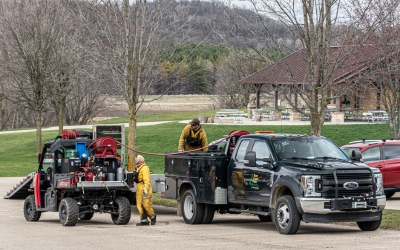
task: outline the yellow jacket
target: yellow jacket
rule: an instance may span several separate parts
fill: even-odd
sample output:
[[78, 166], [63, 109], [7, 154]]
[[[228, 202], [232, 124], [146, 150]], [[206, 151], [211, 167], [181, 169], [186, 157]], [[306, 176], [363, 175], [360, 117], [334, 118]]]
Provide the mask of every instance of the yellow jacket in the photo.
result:
[[[198, 130], [195, 132], [191, 129], [191, 125], [190, 124], [186, 126], [185, 127], [181, 134], [178, 147], [178, 150], [182, 150], [186, 151], [201, 148], [208, 146], [208, 143], [206, 133], [204, 129], [200, 126]], [[186, 141], [190, 134], [192, 138], [196, 138], [199, 137], [201, 145], [195, 146], [190, 146]], [[201, 150], [205, 152], [209, 149], [205, 148]]]
[[152, 191], [150, 180], [150, 171], [148, 166], [144, 163], [142, 164], [138, 166], [136, 172], [137, 172], [138, 178], [139, 183], [137, 183], [137, 192], [141, 194], [143, 190], [143, 189], [147, 189], [149, 194], [147, 195], [151, 197]]

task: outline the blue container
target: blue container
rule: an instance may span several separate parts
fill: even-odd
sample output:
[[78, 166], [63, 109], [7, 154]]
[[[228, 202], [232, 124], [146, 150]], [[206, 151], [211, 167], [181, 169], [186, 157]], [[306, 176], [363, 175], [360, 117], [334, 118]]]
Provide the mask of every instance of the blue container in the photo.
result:
[[[76, 145], [77, 157], [80, 158], [84, 158], [82, 157], [87, 158], [88, 156], [88, 152], [86, 148], [86, 142], [77, 142], [75, 143]], [[85, 154], [85, 156], [81, 156], [84, 154]]]

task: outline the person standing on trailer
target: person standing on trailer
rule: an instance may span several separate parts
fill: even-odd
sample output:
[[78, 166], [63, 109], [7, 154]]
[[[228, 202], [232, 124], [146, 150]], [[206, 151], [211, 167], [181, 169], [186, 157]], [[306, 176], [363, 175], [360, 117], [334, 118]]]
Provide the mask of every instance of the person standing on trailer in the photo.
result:
[[[138, 226], [146, 226], [150, 224], [155, 226], [156, 222], [156, 215], [152, 207], [152, 189], [150, 181], [150, 172], [149, 168], [145, 163], [144, 157], [138, 154], [135, 159], [136, 171], [136, 176], [135, 181], [137, 184], [136, 195], [136, 199], [137, 207], [140, 217], [140, 222], [135, 225]], [[149, 223], [148, 217], [151, 219]]]
[[202, 148], [204, 148], [200, 151], [207, 152], [208, 148], [208, 144], [207, 137], [205, 130], [201, 127], [199, 119], [195, 118], [184, 128], [181, 134], [178, 147], [178, 151], [180, 152]]

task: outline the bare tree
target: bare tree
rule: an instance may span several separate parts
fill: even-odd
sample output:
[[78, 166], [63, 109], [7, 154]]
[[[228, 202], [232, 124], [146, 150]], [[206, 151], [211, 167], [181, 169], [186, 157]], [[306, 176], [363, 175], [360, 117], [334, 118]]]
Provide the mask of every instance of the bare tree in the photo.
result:
[[[243, 34], [243, 27], [265, 35], [265, 46], [274, 46], [283, 50], [289, 49], [286, 40], [279, 37], [271, 30], [271, 26], [266, 23], [271, 18], [285, 25], [286, 29], [302, 48], [305, 54], [305, 62], [308, 67], [306, 85], [296, 83], [293, 78], [292, 84], [284, 86], [280, 93], [291, 93], [295, 98], [287, 96], [288, 101], [299, 113], [304, 113], [303, 109], [298, 109], [296, 101], [299, 97], [310, 109], [311, 133], [320, 134], [324, 123], [327, 105], [332, 98], [337, 98], [341, 94], [331, 97], [330, 92], [333, 77], [343, 66], [349, 58], [356, 53], [363, 46], [377, 26], [379, 21], [376, 16], [366, 15], [379, 0], [366, 0], [361, 4], [356, 1], [348, 1], [344, 4], [337, 0], [323, 0], [319, 1], [311, 0], [247, 0], [252, 5], [251, 9], [257, 14], [250, 18], [257, 18], [256, 26], [249, 27], [242, 24], [250, 23], [245, 17], [235, 15], [231, 8], [225, 12], [238, 34]], [[343, 8], [355, 10], [357, 5], [357, 15], [343, 19]], [[344, 46], [335, 53], [331, 53], [330, 47], [340, 40]], [[293, 77], [295, 69], [286, 67], [287, 74]], [[260, 50], [249, 40], [248, 45], [256, 51]], [[341, 41], [342, 37], [346, 37], [347, 41]], [[342, 29], [336, 29], [340, 25]]]
[[[148, 2], [144, 0], [128, 1], [130, 0], [116, 1], [109, 0], [107, 1], [93, 1], [86, 4], [87, 8], [92, 8], [92, 12], [88, 15], [82, 15], [89, 30], [91, 36], [98, 44], [101, 52], [99, 55], [111, 77], [112, 83], [109, 88], [115, 94], [121, 94], [127, 102], [129, 110], [129, 123], [128, 148], [136, 149], [136, 115], [146, 95], [152, 90], [152, 86], [158, 83], [162, 75], [159, 70], [155, 70], [161, 62], [159, 57], [162, 53], [167, 41], [186, 39], [184, 30], [190, 26], [190, 22], [182, 19], [185, 8], [184, 3], [178, 6], [176, 1], [170, 0], [156, 0]], [[134, 164], [134, 151], [128, 151], [128, 170], [132, 172]], [[94, 18], [97, 22], [90, 22]], [[92, 6], [93, 2], [97, 4]]]
[[217, 66], [217, 77], [216, 92], [221, 108], [237, 108], [246, 107], [249, 102], [254, 102], [255, 100], [254, 94], [256, 91], [254, 85], [244, 84], [239, 81], [246, 76], [251, 74], [257, 71], [266, 65], [265, 60], [261, 58], [253, 51], [241, 51], [232, 51], [230, 55]]
[[37, 152], [40, 153], [41, 147], [41, 131], [43, 119], [43, 114], [48, 108], [47, 101], [49, 97], [49, 91], [55, 72], [59, 72], [60, 64], [60, 54], [57, 52], [64, 37], [66, 11], [62, 4], [62, 1], [39, 0], [31, 1], [2, 1], [1, 5], [0, 26], [0, 39], [2, 47], [1, 64], [5, 73], [10, 76], [10, 81], [7, 96], [13, 101], [35, 112], [36, 136], [37, 140], [36, 147]]
[[399, 48], [400, 30], [400, 18], [398, 14], [399, 1], [395, 0], [390, 0], [377, 3], [371, 9], [369, 16], [376, 16], [379, 21], [378, 27], [369, 41], [371, 59], [363, 71], [360, 72], [358, 77], [353, 80], [357, 83], [355, 90], [358, 90], [353, 95], [371, 96], [369, 93], [373, 92], [378, 94], [375, 99], [369, 99], [369, 102], [379, 108], [383, 107], [387, 111], [390, 127], [390, 131], [392, 138], [400, 139], [400, 131], [399, 126], [400, 118], [398, 115], [400, 111], [400, 52]]

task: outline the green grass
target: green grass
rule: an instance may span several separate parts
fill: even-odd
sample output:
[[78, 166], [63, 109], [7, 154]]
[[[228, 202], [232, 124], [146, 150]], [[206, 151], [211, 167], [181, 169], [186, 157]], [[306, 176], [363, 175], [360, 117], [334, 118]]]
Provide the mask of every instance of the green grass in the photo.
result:
[[[164, 124], [147, 126], [141, 126], [137, 128], [137, 150], [145, 152], [161, 154], [168, 152], [176, 152], [180, 134], [185, 124], [178, 123], [179, 120], [189, 120], [198, 116], [211, 116], [215, 114], [215, 111], [200, 111], [196, 112], [179, 112], [156, 114], [149, 114], [137, 116], [139, 122], [163, 121], [167, 120], [172, 122]], [[1, 161], [0, 170], [0, 177], [21, 177], [37, 170], [37, 158], [35, 150], [35, 132], [23, 132], [25, 133], [4, 134], [0, 134], [0, 140], [3, 144], [0, 148], [0, 157]], [[350, 141], [357, 140], [361, 138], [390, 138], [389, 124], [361, 124], [347, 125], [325, 125], [322, 130], [322, 135], [331, 139], [339, 146], [346, 144]], [[247, 126], [243, 125], [222, 125], [202, 124], [206, 131], [209, 142], [219, 139], [223, 137], [233, 130], [246, 130], [252, 133], [261, 130], [273, 130], [277, 133], [309, 133], [310, 129], [308, 125], [300, 126], [278, 126], [256, 125]], [[400, 229], [400, 211], [394, 210], [384, 210], [381, 228]], [[164, 171], [164, 158], [161, 156], [147, 155], [141, 152], [145, 158], [146, 162], [154, 173], [162, 174]], [[176, 207], [176, 200], [162, 199], [159, 194], [154, 194], [154, 204], [159, 204], [167, 206]], [[128, 117], [123, 117], [100, 122], [102, 124], [128, 123]], [[43, 131], [43, 142], [54, 139], [57, 135], [57, 131]]]
[[[164, 170], [164, 159], [162, 156], [148, 155], [145, 153], [163, 154], [169, 152], [177, 152], [178, 142], [182, 130], [185, 125], [176, 121], [181, 120], [189, 120], [199, 115], [210, 116], [216, 111], [203, 111], [201, 112], [182, 112], [166, 113], [155, 115], [148, 115], [138, 116], [138, 121], [155, 121], [168, 120], [173, 122], [157, 125], [141, 126], [137, 127], [137, 150], [141, 151], [146, 160], [146, 162], [154, 173], [162, 174]], [[37, 170], [37, 157], [35, 151], [35, 132], [23, 132], [25, 133], [0, 134], [0, 140], [4, 143], [0, 149], [0, 158], [3, 162], [0, 166], [0, 177], [13, 177], [22, 176]], [[322, 135], [331, 139], [339, 146], [346, 144], [350, 141], [357, 140], [361, 138], [390, 138], [389, 124], [359, 124], [349, 125], [345, 125], [325, 125], [322, 131]], [[310, 132], [309, 125], [279, 126], [255, 125], [225, 125], [203, 124], [209, 142], [220, 139], [233, 130], [246, 130], [252, 133], [261, 130], [272, 130], [276, 133], [298, 133], [305, 134]], [[57, 135], [57, 131], [43, 131], [43, 142], [54, 139]], [[129, 122], [127, 117], [101, 122], [112, 124]], [[128, 135], [128, 131], [126, 131], [126, 138]]]
[[153, 204], [165, 206], [170, 207], [177, 207], [177, 202], [176, 200], [168, 199], [161, 198], [160, 193], [153, 193], [152, 197], [153, 203]]
[[390, 210], [384, 209], [386, 210], [383, 210], [382, 222], [380, 228], [387, 229], [400, 229], [400, 210]]

